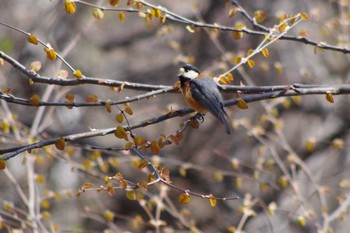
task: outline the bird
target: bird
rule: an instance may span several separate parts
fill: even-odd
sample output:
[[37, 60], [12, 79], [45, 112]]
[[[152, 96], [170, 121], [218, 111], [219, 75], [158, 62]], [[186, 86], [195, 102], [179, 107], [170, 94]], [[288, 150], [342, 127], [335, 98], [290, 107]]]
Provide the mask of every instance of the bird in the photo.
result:
[[224, 108], [224, 101], [222, 96], [215, 81], [210, 77], [204, 76], [196, 66], [190, 64], [186, 64], [179, 69], [179, 73], [177, 76], [180, 81], [180, 89], [187, 105], [200, 114], [204, 113], [208, 111], [222, 123], [224, 127], [227, 134], [231, 134], [232, 130], [225, 117], [228, 116]]

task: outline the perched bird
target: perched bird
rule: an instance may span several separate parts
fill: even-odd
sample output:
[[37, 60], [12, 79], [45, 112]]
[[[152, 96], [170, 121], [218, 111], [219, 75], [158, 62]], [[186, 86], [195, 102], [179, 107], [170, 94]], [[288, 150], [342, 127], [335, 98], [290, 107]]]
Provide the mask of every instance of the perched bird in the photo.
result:
[[218, 119], [222, 123], [228, 135], [231, 133], [231, 128], [225, 118], [226, 112], [224, 109], [223, 99], [220, 93], [217, 85], [213, 79], [209, 77], [204, 77], [200, 74], [200, 70], [196, 67], [189, 64], [187, 64], [180, 68], [178, 76], [180, 81], [180, 88], [183, 95], [187, 104], [193, 109], [199, 113], [202, 113], [208, 111]]

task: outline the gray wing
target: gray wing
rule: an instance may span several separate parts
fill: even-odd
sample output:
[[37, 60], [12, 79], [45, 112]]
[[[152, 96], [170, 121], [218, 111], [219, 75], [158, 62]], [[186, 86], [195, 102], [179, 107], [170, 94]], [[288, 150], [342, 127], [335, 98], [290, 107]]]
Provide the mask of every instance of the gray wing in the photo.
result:
[[193, 98], [203, 106], [208, 109], [208, 111], [214, 115], [225, 127], [226, 131], [228, 134], [231, 132], [231, 128], [227, 122], [224, 115], [225, 114], [227, 115], [223, 107], [223, 99], [220, 93], [214, 80], [209, 77], [207, 78], [200, 78], [194, 79], [190, 81], [190, 87]]

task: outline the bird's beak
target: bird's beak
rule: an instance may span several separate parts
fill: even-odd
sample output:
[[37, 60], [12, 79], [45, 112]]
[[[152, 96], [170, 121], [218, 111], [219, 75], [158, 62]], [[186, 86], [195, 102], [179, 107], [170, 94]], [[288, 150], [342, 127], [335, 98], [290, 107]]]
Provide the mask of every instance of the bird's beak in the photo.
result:
[[177, 74], [177, 76], [179, 79], [182, 75], [183, 74]]

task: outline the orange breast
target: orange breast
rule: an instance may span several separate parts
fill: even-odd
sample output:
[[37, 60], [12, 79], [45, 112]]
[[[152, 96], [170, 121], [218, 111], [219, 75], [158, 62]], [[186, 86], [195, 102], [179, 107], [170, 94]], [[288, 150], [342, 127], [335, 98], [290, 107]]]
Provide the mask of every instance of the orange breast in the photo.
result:
[[206, 109], [201, 106], [192, 96], [189, 85], [189, 82], [186, 82], [182, 89], [182, 93], [185, 99], [185, 100], [189, 107], [190, 107], [196, 111], [201, 113], [206, 111]]

